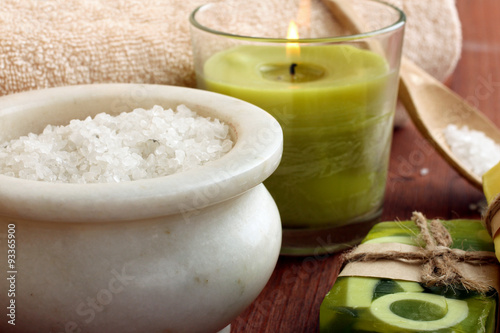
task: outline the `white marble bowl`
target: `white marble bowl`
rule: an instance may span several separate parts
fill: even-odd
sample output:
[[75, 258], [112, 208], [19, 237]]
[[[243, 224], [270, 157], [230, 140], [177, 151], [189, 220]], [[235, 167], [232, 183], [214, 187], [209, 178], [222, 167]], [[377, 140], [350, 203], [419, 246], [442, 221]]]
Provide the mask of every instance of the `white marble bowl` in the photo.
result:
[[[111, 184], [67, 184], [32, 181], [0, 176], [0, 255], [5, 259], [8, 253], [8, 240], [15, 239], [15, 264], [10, 268], [5, 260], [0, 260], [0, 271], [14, 278], [0, 282], [0, 292], [4, 313], [0, 325], [0, 332], [149, 332], [215, 332], [224, 328], [256, 298], [267, 282], [276, 264], [281, 244], [281, 226], [277, 207], [262, 183], [275, 169], [280, 161], [282, 149], [282, 133], [277, 121], [259, 108], [236, 99], [200, 90], [167, 86], [122, 84], [76, 86], [47, 89], [0, 97], [0, 142], [33, 132], [38, 133], [48, 124], [58, 125], [104, 112], [115, 114], [139, 107], [149, 108], [157, 104], [169, 109], [183, 103], [201, 115], [218, 118], [230, 125], [235, 147], [220, 159], [192, 170], [160, 178]], [[8, 324], [13, 312], [16, 326]], [[5, 309], [13, 301], [16, 309]]]

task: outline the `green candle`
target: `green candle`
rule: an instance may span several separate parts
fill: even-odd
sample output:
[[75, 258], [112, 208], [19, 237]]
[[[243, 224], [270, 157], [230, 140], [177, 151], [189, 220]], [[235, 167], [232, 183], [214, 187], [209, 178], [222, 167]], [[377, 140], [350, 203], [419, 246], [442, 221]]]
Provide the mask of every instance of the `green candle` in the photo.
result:
[[284, 227], [317, 227], [347, 224], [365, 216], [380, 212], [385, 187], [397, 82], [397, 77], [382, 57], [372, 52], [345, 45], [327, 45], [301, 46], [299, 56], [287, 57], [285, 46], [252, 46], [240, 46], [217, 53], [207, 60], [203, 68], [203, 73], [198, 73], [198, 81], [202, 88], [236, 97], [254, 104], [271, 113], [282, 125], [284, 133], [284, 152], [282, 161], [277, 170], [265, 183], [279, 207]]

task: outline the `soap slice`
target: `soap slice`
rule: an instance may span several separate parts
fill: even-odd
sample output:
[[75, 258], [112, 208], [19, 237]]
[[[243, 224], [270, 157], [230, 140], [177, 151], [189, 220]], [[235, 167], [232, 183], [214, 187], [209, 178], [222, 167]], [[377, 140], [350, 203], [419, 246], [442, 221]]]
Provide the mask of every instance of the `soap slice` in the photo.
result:
[[467, 302], [462, 300], [448, 299], [442, 296], [431, 294], [422, 293], [402, 292], [404, 293], [389, 294], [374, 300], [369, 310], [373, 316], [382, 323], [386, 324], [388, 329], [396, 331], [399, 329], [408, 330], [413, 330], [416, 328], [423, 331], [432, 331], [451, 328], [464, 320], [468, 315], [468, 307]]
[[331, 290], [323, 302], [330, 311], [320, 311], [320, 322], [324, 323], [335, 322], [334, 326], [330, 331], [328, 325], [321, 332], [350, 332], [350, 328], [354, 325], [359, 313], [368, 310], [372, 303], [376, 288], [381, 279], [366, 277], [350, 277], [349, 279], [339, 278], [336, 284], [339, 287]]
[[[333, 332], [338, 333], [347, 332], [366, 333], [370, 332], [391, 333], [429, 332], [450, 333], [491, 333], [495, 331], [495, 319], [497, 299], [496, 294], [484, 295], [457, 288], [426, 287], [416, 282], [384, 278], [340, 276], [322, 302], [320, 309], [320, 333]], [[464, 220], [442, 221], [454, 240], [452, 247], [461, 248], [466, 250], [493, 251], [492, 241], [485, 229], [478, 221]], [[418, 230], [412, 221], [404, 222], [385, 222], [377, 224], [370, 232], [362, 243], [377, 243], [402, 241], [406, 244], [416, 245]]]
[[[471, 293], [461, 292], [461, 299], [431, 293], [431, 290], [424, 288], [419, 283], [393, 280], [395, 284], [403, 283], [409, 291], [389, 292], [391, 288], [384, 287], [373, 292], [372, 301], [369, 307], [350, 307], [342, 303], [341, 299], [335, 297], [344, 292], [338, 286], [345, 285], [347, 281], [353, 277], [340, 277], [328, 295], [325, 298], [320, 309], [320, 332], [365, 332], [393, 333], [405, 333], [406, 332], [474, 333], [477, 332], [493, 333], [495, 327], [496, 297], [484, 296], [472, 292]], [[385, 288], [387, 292], [386, 295], [381, 292]], [[446, 291], [442, 290], [442, 295]], [[374, 278], [365, 278], [378, 280]]]
[[[500, 163], [499, 163], [485, 173], [482, 178], [483, 182], [483, 191], [485, 196], [487, 200], [488, 205], [492, 204], [492, 203], [495, 198], [500, 192]], [[495, 253], [500, 262], [500, 233], [498, 232], [494, 237], [494, 241]]]
[[483, 191], [487, 201], [489, 205], [495, 197], [497, 195], [500, 193], [500, 163], [499, 163], [485, 173], [482, 178], [483, 182]]

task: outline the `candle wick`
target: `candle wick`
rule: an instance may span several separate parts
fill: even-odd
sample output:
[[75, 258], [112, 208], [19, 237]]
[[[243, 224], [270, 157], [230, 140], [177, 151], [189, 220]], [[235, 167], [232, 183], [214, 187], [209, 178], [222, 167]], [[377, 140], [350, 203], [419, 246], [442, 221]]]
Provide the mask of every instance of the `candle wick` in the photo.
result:
[[295, 74], [295, 69], [298, 65], [296, 63], [292, 63], [289, 69], [290, 73], [290, 75], [294, 76]]

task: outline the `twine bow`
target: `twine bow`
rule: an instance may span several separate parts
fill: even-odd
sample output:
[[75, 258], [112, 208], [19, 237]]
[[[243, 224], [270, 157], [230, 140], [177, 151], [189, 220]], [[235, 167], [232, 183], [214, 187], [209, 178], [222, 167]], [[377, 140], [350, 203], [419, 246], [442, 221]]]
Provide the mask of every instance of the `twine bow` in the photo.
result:
[[346, 254], [344, 258], [347, 262], [356, 261], [399, 260], [422, 265], [421, 276], [421, 282], [428, 286], [441, 286], [445, 287], [461, 285], [465, 289], [485, 293], [490, 290], [490, 285], [484, 282], [465, 277], [456, 263], [463, 262], [476, 265], [499, 263], [494, 253], [487, 251], [466, 251], [459, 249], [451, 249], [452, 239], [448, 231], [439, 220], [432, 220], [429, 225], [426, 218], [420, 212], [413, 212], [412, 221], [420, 228], [420, 238], [426, 243], [425, 247], [419, 247], [417, 251], [411, 252], [388, 251], [383, 253], [357, 252], [352, 251]]

